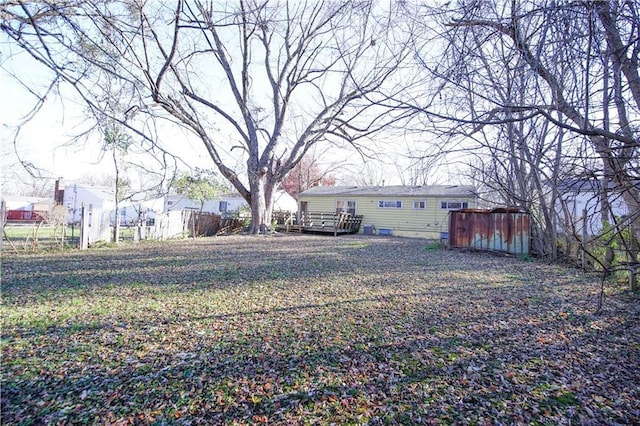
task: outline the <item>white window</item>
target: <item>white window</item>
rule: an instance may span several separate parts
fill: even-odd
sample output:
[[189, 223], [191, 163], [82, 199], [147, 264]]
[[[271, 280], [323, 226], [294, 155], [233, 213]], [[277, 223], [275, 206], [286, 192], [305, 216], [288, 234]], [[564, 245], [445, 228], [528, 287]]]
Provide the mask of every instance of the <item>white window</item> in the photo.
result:
[[338, 214], [344, 212], [354, 215], [356, 214], [356, 201], [354, 200], [337, 200], [336, 203], [336, 213]]
[[441, 201], [441, 209], [451, 210], [464, 209], [468, 208], [468, 202], [464, 201]]
[[414, 200], [413, 203], [413, 209], [426, 209], [426, 204], [427, 204], [426, 200]]
[[390, 200], [381, 200], [379, 201], [378, 202], [378, 207], [380, 208], [397, 209], [401, 209], [402, 207], [402, 201]]

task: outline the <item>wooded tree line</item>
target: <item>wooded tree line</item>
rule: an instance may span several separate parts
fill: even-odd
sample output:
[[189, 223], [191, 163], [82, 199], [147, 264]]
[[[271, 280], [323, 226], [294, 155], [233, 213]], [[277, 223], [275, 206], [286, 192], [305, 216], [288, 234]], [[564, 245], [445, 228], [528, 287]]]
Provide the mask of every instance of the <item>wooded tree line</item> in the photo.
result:
[[[640, 118], [640, 79], [638, 68], [640, 49], [638, 4], [633, 2], [518, 2], [507, 2], [468, 2], [455, 9], [432, 8], [427, 13], [432, 19], [420, 19], [425, 25], [422, 32], [428, 35], [419, 46], [420, 62], [434, 82], [428, 86], [426, 110], [438, 104], [437, 114], [425, 114], [426, 126], [441, 135], [440, 151], [461, 150], [468, 154], [466, 162], [473, 177], [484, 186], [493, 201], [521, 207], [532, 213], [535, 221], [534, 243], [538, 253], [554, 258], [558, 256], [557, 221], [564, 218], [555, 214], [554, 209], [563, 188], [581, 180], [599, 181], [603, 229], [631, 230], [630, 236], [637, 236], [640, 228], [639, 168]], [[610, 203], [617, 198], [623, 199], [629, 213], [625, 218], [613, 217]], [[631, 262], [637, 262], [637, 238], [621, 241]], [[435, 42], [441, 47], [441, 56], [426, 53]], [[610, 232], [603, 243], [610, 246], [612, 237]]]
[[[161, 121], [175, 123], [199, 138], [217, 169], [251, 205], [253, 233], [267, 230], [274, 190], [315, 146], [349, 146], [367, 157], [377, 137], [390, 151], [401, 145], [396, 138], [383, 139], [390, 128], [424, 136], [424, 146], [415, 147], [415, 165], [462, 164], [486, 201], [520, 207], [532, 213], [535, 221], [534, 242], [538, 254], [558, 258], [556, 202], [563, 184], [580, 178], [600, 181], [603, 222], [637, 237], [640, 230], [639, 164], [640, 114], [640, 79], [638, 68], [640, 49], [638, 3], [626, 1], [455, 1], [429, 6], [408, 2], [286, 2], [246, 0], [227, 3], [183, 0], [165, 4], [161, 2], [68, 0], [62, 1], [1, 2], [1, 31], [17, 47], [51, 70], [51, 83], [41, 95], [42, 101], [60, 86], [72, 87], [99, 123], [115, 123], [163, 155], [180, 150], [180, 141], [162, 142], [157, 130]], [[612, 198], [622, 198], [629, 214], [621, 219], [608, 214]], [[631, 262], [637, 262], [637, 248], [629, 237], [622, 244]]]

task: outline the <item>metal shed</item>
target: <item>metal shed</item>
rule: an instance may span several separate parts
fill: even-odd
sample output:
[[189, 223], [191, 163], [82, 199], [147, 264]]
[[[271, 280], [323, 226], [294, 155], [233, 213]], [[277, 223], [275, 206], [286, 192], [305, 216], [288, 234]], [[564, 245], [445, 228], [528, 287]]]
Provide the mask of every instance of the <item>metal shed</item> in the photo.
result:
[[517, 209], [509, 208], [497, 208], [491, 210], [465, 209], [450, 212], [448, 237], [449, 241], [449, 247], [499, 251], [520, 255], [529, 254], [530, 232], [530, 215]]

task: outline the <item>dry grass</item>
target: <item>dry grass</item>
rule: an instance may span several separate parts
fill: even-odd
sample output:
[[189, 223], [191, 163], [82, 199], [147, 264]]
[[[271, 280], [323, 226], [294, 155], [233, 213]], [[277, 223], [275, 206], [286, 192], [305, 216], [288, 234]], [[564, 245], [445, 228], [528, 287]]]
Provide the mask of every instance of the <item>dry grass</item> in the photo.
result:
[[238, 236], [144, 244], [82, 252], [36, 255], [4, 256], [2, 264], [2, 424], [206, 424], [217, 423], [238, 424], [452, 424], [640, 424], [640, 350], [639, 299], [615, 287], [608, 288], [603, 313], [593, 315], [599, 279], [571, 269], [485, 254], [432, 249], [425, 240], [355, 236], [331, 237], [289, 235], [261, 237]]

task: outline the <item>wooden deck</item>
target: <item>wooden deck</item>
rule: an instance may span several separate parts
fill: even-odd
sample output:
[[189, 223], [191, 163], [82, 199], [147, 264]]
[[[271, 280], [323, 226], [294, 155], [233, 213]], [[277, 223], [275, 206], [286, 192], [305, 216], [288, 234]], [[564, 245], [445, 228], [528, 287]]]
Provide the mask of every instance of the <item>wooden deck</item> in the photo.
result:
[[353, 234], [358, 233], [362, 222], [363, 216], [359, 215], [354, 216], [347, 213], [338, 213], [310, 212], [301, 216], [299, 221], [295, 216], [274, 218], [277, 224], [278, 229], [284, 230], [288, 232], [325, 233], [330, 233], [335, 236], [343, 234]]

